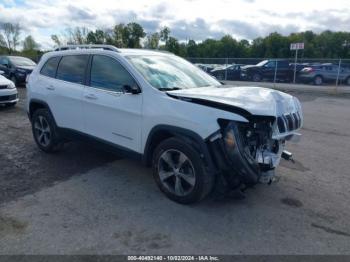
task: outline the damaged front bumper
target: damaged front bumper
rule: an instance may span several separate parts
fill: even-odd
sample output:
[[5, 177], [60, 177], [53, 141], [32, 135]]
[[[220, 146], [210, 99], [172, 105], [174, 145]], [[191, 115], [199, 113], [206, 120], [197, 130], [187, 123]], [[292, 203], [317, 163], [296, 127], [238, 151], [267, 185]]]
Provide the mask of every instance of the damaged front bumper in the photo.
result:
[[275, 169], [279, 164], [282, 157], [288, 160], [292, 159], [292, 154], [284, 150], [286, 140], [298, 140], [300, 136], [298, 133], [291, 132], [283, 136], [275, 137], [270, 136], [266, 145], [255, 145], [254, 154], [247, 144], [246, 134], [243, 134], [239, 124], [235, 123], [229, 123], [227, 127], [223, 130], [219, 130], [208, 139], [209, 148], [213, 158], [213, 160], [219, 170], [226, 174], [226, 178], [229, 180], [234, 177], [238, 179], [240, 183], [249, 186], [250, 186], [260, 183], [270, 184], [273, 180], [275, 175]]

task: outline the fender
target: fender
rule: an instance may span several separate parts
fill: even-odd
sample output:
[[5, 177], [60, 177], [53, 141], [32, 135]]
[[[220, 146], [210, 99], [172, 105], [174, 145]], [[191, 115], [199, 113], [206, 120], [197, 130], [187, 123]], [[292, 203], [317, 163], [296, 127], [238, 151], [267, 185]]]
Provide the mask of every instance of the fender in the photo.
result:
[[166, 125], [158, 125], [153, 127], [149, 133], [146, 144], [145, 145], [143, 157], [143, 163], [146, 165], [150, 165], [152, 160], [153, 153], [156, 146], [153, 142], [157, 135], [163, 133], [169, 134], [170, 137], [181, 137], [181, 139], [185, 140], [193, 146], [198, 152], [203, 159], [206, 165], [212, 172], [216, 173], [216, 169], [213, 163], [211, 155], [210, 155], [208, 147], [205, 140], [196, 133], [194, 131], [174, 126]]
[[[31, 112], [31, 104], [34, 103], [42, 105], [43, 108], [48, 109], [52, 117], [53, 115], [51, 110], [49, 106], [45, 101], [33, 98], [29, 102], [29, 112], [27, 112], [30, 122], [32, 117], [33, 112]], [[54, 116], [53, 118], [56, 126], [57, 126], [56, 122], [54, 118]]]

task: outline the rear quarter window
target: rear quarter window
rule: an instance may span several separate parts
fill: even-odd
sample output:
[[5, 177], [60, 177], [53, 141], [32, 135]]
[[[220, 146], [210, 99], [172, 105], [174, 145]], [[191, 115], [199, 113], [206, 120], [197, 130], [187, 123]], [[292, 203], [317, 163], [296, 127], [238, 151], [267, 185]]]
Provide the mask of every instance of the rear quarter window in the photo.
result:
[[74, 83], [83, 84], [85, 76], [85, 72], [89, 57], [88, 55], [69, 55], [62, 57], [62, 58], [58, 66], [56, 78], [62, 80]]
[[53, 57], [48, 59], [42, 68], [40, 72], [41, 74], [50, 77], [55, 78], [58, 64], [61, 57]]

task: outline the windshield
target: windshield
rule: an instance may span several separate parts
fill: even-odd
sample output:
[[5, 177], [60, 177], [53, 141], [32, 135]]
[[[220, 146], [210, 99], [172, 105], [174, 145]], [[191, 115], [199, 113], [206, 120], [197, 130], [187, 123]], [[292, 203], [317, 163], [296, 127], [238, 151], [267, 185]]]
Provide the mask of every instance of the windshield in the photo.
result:
[[31, 60], [27, 58], [23, 57], [9, 57], [10, 61], [16, 66], [35, 66], [36, 64]]
[[136, 68], [152, 86], [160, 90], [188, 89], [209, 86], [217, 86], [221, 85], [220, 83], [197, 67], [183, 59], [175, 56], [169, 55], [165, 56], [163, 55], [140, 55], [138, 56], [128, 56], [126, 57]]
[[268, 60], [264, 60], [262, 61], [255, 65], [259, 66], [262, 66], [268, 62]]

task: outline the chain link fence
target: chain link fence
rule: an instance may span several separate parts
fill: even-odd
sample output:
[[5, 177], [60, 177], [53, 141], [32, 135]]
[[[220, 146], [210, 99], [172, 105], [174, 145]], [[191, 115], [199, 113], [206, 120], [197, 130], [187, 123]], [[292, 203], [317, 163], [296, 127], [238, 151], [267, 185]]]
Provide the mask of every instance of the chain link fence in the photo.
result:
[[294, 58], [283, 59], [283, 58], [264, 59], [258, 58], [186, 58], [190, 61], [208, 73], [214, 76], [219, 80], [244, 81], [252, 81], [257, 82], [264, 81], [276, 83], [280, 82], [302, 84], [307, 84], [319, 86], [324, 85], [333, 85], [337, 86], [346, 85], [350, 86], [350, 59], [317, 59], [299, 58], [296, 63]]

